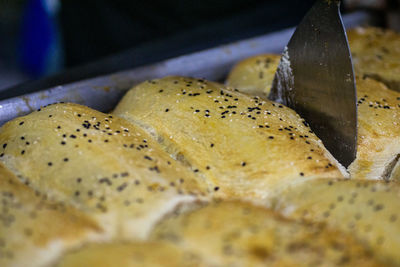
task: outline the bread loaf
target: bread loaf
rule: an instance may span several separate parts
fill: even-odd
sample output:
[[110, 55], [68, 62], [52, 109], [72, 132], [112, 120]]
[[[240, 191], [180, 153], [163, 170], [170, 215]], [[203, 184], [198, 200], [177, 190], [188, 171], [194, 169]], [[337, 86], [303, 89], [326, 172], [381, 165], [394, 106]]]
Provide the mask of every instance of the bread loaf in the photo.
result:
[[[351, 176], [363, 179], [400, 179], [397, 163], [400, 157], [400, 93], [390, 90], [383, 84], [375, 80], [365, 77], [364, 78], [358, 77], [356, 81], [358, 101], [358, 135], [357, 156], [355, 160], [349, 167]], [[254, 76], [251, 76], [258, 67], [257, 60], [262, 62], [270, 58], [270, 55], [254, 57], [252, 60], [248, 59], [238, 64], [232, 71], [227, 82], [229, 84], [235, 82], [235, 87], [242, 92], [261, 96], [268, 95], [271, 83], [262, 85], [263, 81]], [[264, 72], [272, 74], [276, 69], [279, 63], [275, 62], [269, 65], [269, 70]], [[236, 76], [251, 77], [253, 80], [246, 80], [242, 85]], [[258, 87], [258, 91], [254, 88], [248, 91], [249, 85], [251, 82]]]
[[349, 30], [347, 34], [351, 51], [356, 74], [361, 77], [370, 77], [378, 80], [386, 84], [390, 88], [394, 90], [400, 91], [400, 35], [393, 31], [385, 29], [372, 27], [363, 28], [362, 26], [354, 29]]
[[[359, 136], [357, 158], [349, 168], [353, 179], [346, 179], [348, 173], [331, 155], [303, 119], [291, 109], [265, 99], [280, 57], [275, 55], [263, 55], [243, 61], [232, 72], [226, 86], [201, 79], [182, 77], [168, 77], [139, 84], [130, 90], [110, 115], [76, 104], [54, 104], [6, 123], [0, 130], [0, 266], [64, 267], [81, 266], [324, 266], [400, 266], [400, 234], [399, 211], [400, 186], [397, 180], [400, 174], [399, 120], [400, 94], [390, 90], [381, 83], [367, 77], [375, 75], [369, 69], [356, 66], [356, 71], [364, 74], [357, 78]], [[363, 44], [370, 42], [374, 46], [380, 46], [376, 36], [354, 42], [362, 48], [353, 56], [365, 61]], [[390, 84], [397, 79], [393, 76], [381, 79]], [[381, 50], [388, 55], [397, 55], [394, 48], [388, 52]], [[398, 41], [390, 41], [390, 48]]]
[[270, 195], [278, 192], [280, 188], [292, 183], [318, 177], [343, 177], [344, 173], [338, 164], [303, 120], [293, 110], [269, 101], [236, 92], [218, 83], [183, 77], [167, 77], [162, 79], [144, 82], [130, 90], [122, 99], [113, 113], [143, 127], [173, 156], [191, 167], [193, 172], [199, 173], [216, 186], [215, 191], [223, 197], [234, 197], [251, 199], [253, 201], [262, 201]]
[[338, 180], [331, 180], [319, 179], [289, 187], [275, 200], [275, 209], [286, 216], [293, 218], [324, 223], [332, 228], [337, 229], [350, 234], [354, 237], [368, 246], [378, 258], [383, 259], [387, 264], [399, 265], [400, 261], [400, 256], [398, 252], [400, 248], [400, 204], [399, 200], [400, 192], [400, 185], [396, 182], [387, 183], [382, 181]]
[[354, 162], [349, 166], [349, 170], [352, 176], [357, 178], [395, 180], [400, 180], [399, 170], [400, 148], [400, 93], [388, 89], [384, 84], [369, 78], [357, 79], [358, 111], [358, 135], [357, 156]]
[[168, 156], [146, 132], [124, 120], [75, 104], [56, 104], [44, 108], [29, 115], [12, 120], [3, 126], [0, 131], [0, 159], [9, 168], [18, 175], [19, 179], [41, 194], [53, 199], [75, 207], [97, 222], [110, 238], [145, 238], [153, 223], [181, 202], [194, 201], [208, 194], [208, 186], [202, 179]]
[[45, 194], [33, 190], [27, 185], [22, 183], [0, 163], [0, 266], [45, 266], [53, 261], [68, 249], [76, 247], [88, 241], [103, 240], [102, 231], [98, 224], [88, 216], [82, 212], [61, 202], [54, 201], [47, 199]]
[[361, 245], [350, 236], [317, 224], [301, 223], [283, 218], [279, 215], [264, 208], [237, 201], [213, 203], [199, 209], [173, 216], [164, 220], [157, 226], [152, 235], [152, 239], [168, 241], [179, 247], [193, 251], [203, 259], [211, 260], [212, 266], [336, 266], [340, 265], [347, 266], [374, 266], [378, 263], [372, 259], [373, 253]]

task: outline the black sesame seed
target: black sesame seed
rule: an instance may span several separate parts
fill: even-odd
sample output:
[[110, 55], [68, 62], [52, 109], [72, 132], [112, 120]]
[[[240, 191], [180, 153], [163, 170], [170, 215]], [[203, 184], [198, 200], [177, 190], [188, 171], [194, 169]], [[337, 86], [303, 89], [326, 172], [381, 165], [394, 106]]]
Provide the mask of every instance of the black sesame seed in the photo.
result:
[[122, 191], [129, 185], [126, 183], [125, 183], [121, 184], [121, 185], [117, 187], [117, 191], [121, 192]]
[[99, 179], [99, 182], [100, 184], [105, 183], [110, 186], [111, 185], [112, 185], [111, 179], [110, 181], [106, 176], [105, 178], [103, 178]]
[[121, 177], [125, 177], [129, 176], [129, 173], [128, 172], [124, 172], [120, 174]]

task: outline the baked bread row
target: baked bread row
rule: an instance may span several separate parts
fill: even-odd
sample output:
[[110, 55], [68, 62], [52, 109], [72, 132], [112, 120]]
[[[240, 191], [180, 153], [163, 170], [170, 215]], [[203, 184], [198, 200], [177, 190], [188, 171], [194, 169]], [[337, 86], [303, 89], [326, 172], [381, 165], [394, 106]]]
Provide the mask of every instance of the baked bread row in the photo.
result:
[[[220, 84], [200, 79], [180, 77], [169, 77], [142, 83], [130, 90], [111, 114], [105, 114], [77, 104], [53, 104], [7, 123], [0, 130], [0, 266], [130, 266], [308, 266], [312, 265], [335, 266], [365, 266], [400, 265], [400, 257], [397, 252], [400, 246], [399, 200], [400, 188], [392, 172], [381, 177], [388, 179], [366, 180], [377, 177], [361, 168], [349, 181], [347, 172], [328, 152], [303, 119], [290, 109], [257, 96], [251, 96]], [[395, 150], [396, 133], [387, 126], [396, 121], [398, 109], [394, 109], [391, 92], [375, 81], [362, 78], [371, 101], [385, 96], [390, 108], [373, 108], [375, 113], [384, 118], [382, 128], [363, 127], [376, 135], [366, 135], [365, 150], [386, 148], [385, 140], [391, 140]], [[367, 100], [362, 100], [358, 110], [369, 105]], [[386, 112], [391, 112], [391, 122]]]
[[[356, 160], [347, 168], [354, 178], [376, 179], [400, 179], [400, 93], [395, 91], [400, 89], [400, 70], [399, 35], [391, 31], [372, 27], [370, 28], [358, 28], [348, 31], [348, 37], [355, 68], [358, 103], [358, 140]], [[227, 79], [226, 84], [245, 93], [266, 98], [270, 91], [275, 72], [279, 63], [280, 55], [266, 54], [246, 59], [238, 63], [232, 70]]]

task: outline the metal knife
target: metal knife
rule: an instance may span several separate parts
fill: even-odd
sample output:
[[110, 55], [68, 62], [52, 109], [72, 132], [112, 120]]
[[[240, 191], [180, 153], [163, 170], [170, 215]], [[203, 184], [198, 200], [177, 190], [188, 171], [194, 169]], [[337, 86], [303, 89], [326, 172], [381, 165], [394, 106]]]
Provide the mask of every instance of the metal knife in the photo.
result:
[[325, 146], [340, 163], [346, 167], [356, 158], [357, 132], [357, 122], [356, 89], [351, 55], [345, 30], [342, 21], [339, 8], [341, 1], [327, 0], [317, 0], [296, 29], [284, 51], [274, 79], [269, 99], [283, 104], [293, 109], [303, 117], [315, 133], [322, 141]]

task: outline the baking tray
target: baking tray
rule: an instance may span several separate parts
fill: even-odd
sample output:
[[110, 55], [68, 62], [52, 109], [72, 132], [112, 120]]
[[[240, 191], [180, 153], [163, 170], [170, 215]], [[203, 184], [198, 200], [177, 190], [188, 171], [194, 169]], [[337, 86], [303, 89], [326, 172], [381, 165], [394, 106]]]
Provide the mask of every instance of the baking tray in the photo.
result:
[[[181, 56], [149, 65], [111, 74], [58, 86], [41, 91], [20, 96], [0, 101], [0, 125], [16, 117], [27, 114], [43, 106], [57, 102], [71, 102], [78, 103], [105, 112], [110, 111], [129, 88], [145, 80], [157, 78], [170, 75], [191, 76], [216, 81], [223, 81], [230, 69], [236, 62], [248, 57], [258, 54], [265, 53], [281, 53], [283, 49], [288, 42], [295, 28], [291, 28], [261, 36], [186, 55]], [[363, 11], [342, 16], [346, 28], [369, 24], [371, 20], [371, 16]]]

